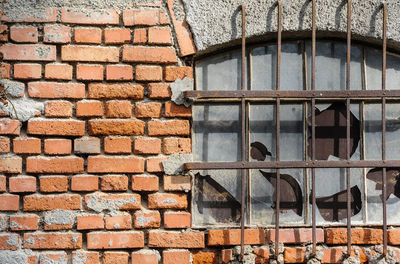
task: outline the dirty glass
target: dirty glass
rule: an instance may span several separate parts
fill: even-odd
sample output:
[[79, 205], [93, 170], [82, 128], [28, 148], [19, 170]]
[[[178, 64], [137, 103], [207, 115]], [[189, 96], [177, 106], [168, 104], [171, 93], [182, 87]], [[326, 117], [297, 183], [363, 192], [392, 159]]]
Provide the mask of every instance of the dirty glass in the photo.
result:
[[[365, 58], [366, 62], [367, 90], [382, 90], [382, 51], [374, 49], [366, 49], [365, 55], [366, 59]], [[400, 89], [400, 57], [395, 55], [387, 54], [387, 60], [386, 83], [386, 89], [391, 90]]]
[[366, 103], [364, 107], [364, 124], [365, 146], [365, 160], [380, 160], [382, 157], [382, 113], [382, 105], [378, 104]]

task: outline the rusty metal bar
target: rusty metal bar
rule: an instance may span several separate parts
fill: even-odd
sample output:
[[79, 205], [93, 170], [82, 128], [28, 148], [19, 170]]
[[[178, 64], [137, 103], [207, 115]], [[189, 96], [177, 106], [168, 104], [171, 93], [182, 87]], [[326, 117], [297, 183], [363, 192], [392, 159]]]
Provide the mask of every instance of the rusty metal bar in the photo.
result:
[[[275, 206], [275, 258], [278, 259], [279, 251], [279, 228], [280, 230], [279, 224], [280, 218], [279, 220], [280, 210], [280, 169], [276, 170], [275, 195], [276, 195], [275, 200], [276, 205]], [[281, 56], [281, 39], [282, 27], [281, 23], [282, 15], [282, 9], [281, 2], [278, 0], [277, 4], [278, 12], [277, 48], [277, 57], [276, 80], [276, 91], [280, 91], [280, 78]], [[276, 101], [276, 161], [280, 161], [280, 98], [277, 98]]]
[[[351, 78], [350, 74], [351, 66], [351, 0], [347, 0], [347, 54], [346, 77], [346, 91], [350, 91], [350, 82]], [[350, 168], [346, 168], [346, 174], [347, 202], [347, 256], [349, 257], [351, 253], [351, 186], [350, 188], [351, 183], [350, 179], [351, 175], [350, 172]], [[346, 158], [349, 162], [350, 158], [350, 100], [348, 97], [346, 100]]]
[[[240, 256], [242, 260], [244, 256], [244, 250], [245, 228], [245, 204], [246, 200], [245, 197], [246, 169], [242, 169], [241, 172], [241, 251]], [[242, 52], [241, 75], [241, 90], [244, 91], [245, 89], [245, 75], [246, 43], [246, 30], [245, 9], [245, 5], [241, 5], [242, 15]], [[242, 162], [246, 161], [246, 111], [246, 102], [243, 97], [241, 100], [241, 154]]]
[[[387, 7], [386, 3], [383, 3], [383, 18], [382, 47], [383, 45], [382, 54], [382, 91], [386, 91], [386, 63], [387, 41]], [[383, 223], [383, 253], [386, 257], [387, 253], [387, 216], [386, 205], [387, 189], [386, 168], [383, 168], [382, 179], [382, 189]], [[382, 98], [382, 160], [385, 161], [386, 159], [386, 98]]]

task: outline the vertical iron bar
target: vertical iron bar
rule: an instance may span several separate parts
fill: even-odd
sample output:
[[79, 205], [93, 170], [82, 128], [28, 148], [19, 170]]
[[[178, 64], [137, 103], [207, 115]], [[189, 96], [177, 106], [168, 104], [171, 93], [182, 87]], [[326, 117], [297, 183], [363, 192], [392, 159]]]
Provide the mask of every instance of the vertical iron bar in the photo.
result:
[[[280, 221], [279, 217], [280, 211], [280, 169], [277, 169], [276, 171], [275, 202], [276, 200], [275, 211], [275, 256], [278, 260], [279, 250], [279, 237]], [[279, 91], [280, 89], [280, 78], [281, 56], [281, 38], [282, 26], [281, 22], [282, 10], [281, 2], [278, 0], [277, 4], [278, 10], [278, 24], [277, 35], [278, 33], [277, 40], [277, 58], [276, 81], [276, 90]], [[276, 161], [280, 161], [280, 98], [277, 98], [276, 103]]]
[[[351, 50], [351, 0], [347, 0], [347, 50], [346, 85], [346, 90], [349, 92], [350, 88]], [[346, 168], [346, 172], [347, 202], [347, 256], [349, 257], [351, 253], [351, 196], [350, 183], [351, 185], [350, 178], [350, 168]], [[350, 100], [348, 97], [346, 100], [346, 159], [350, 161]]]
[[[242, 168], [241, 173], [241, 255], [240, 255], [243, 260], [244, 252], [244, 247], [245, 229], [244, 224], [245, 226], [245, 186], [246, 170]], [[246, 27], [245, 14], [245, 5], [241, 5], [242, 15], [242, 53], [241, 76], [241, 90], [245, 90], [245, 57], [246, 48], [245, 44], [246, 30], [245, 25]], [[245, 150], [246, 150], [246, 119], [245, 121], [246, 115], [246, 109], [245, 100], [243, 97], [241, 100], [241, 151], [242, 163], [246, 160]]]
[[[383, 30], [382, 37], [383, 41], [382, 60], [382, 90], [386, 90], [386, 60], [387, 38], [387, 7], [386, 3], [383, 3]], [[386, 257], [387, 253], [387, 222], [386, 201], [387, 194], [386, 190], [387, 186], [386, 172], [386, 168], [383, 168], [382, 179], [382, 192], [383, 214], [383, 253]], [[385, 161], [386, 159], [386, 99], [384, 96], [382, 99], [382, 160]]]

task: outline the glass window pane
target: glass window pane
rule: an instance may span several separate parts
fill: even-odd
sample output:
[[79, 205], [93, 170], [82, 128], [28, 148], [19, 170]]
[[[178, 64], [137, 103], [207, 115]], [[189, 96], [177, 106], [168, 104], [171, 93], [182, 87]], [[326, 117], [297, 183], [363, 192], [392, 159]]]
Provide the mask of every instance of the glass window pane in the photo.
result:
[[393, 160], [400, 159], [400, 104], [388, 103], [390, 104], [386, 104], [386, 159]]
[[304, 147], [304, 134], [303, 136], [304, 124], [303, 105], [301, 104], [292, 105], [282, 104], [280, 107], [280, 133], [281, 131], [280, 140], [280, 160], [284, 161], [297, 160], [303, 160], [304, 154], [303, 145]]
[[[367, 90], [382, 90], [382, 51], [374, 49], [366, 49], [366, 59], [367, 81]], [[387, 60], [386, 83], [386, 89], [391, 90], [400, 89], [399, 82], [400, 84], [400, 57], [395, 55], [387, 54]]]
[[381, 160], [382, 156], [382, 123], [381, 118], [382, 108], [381, 104], [365, 104], [364, 109], [364, 125], [365, 147], [365, 159], [370, 160]]

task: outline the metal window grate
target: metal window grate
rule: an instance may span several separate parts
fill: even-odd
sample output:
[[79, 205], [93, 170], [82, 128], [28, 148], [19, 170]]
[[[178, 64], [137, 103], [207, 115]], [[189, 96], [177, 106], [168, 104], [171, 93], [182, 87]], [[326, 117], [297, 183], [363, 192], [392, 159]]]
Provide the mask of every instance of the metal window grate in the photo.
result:
[[[246, 126], [246, 102], [251, 99], [259, 99], [274, 100], [276, 109], [276, 161], [266, 162], [251, 162], [246, 159], [246, 155], [242, 155], [241, 161], [235, 162], [201, 162], [185, 163], [185, 169], [193, 170], [241, 169], [241, 254], [243, 258], [244, 250], [245, 210], [245, 183], [248, 169], [276, 169], [275, 194], [276, 205], [275, 210], [275, 246], [277, 250], [279, 241], [280, 183], [280, 169], [289, 168], [298, 168], [311, 169], [312, 230], [313, 254], [316, 255], [316, 193], [315, 172], [316, 168], [346, 168], [347, 222], [348, 239], [347, 244], [347, 255], [351, 253], [351, 207], [350, 168], [382, 168], [382, 195], [386, 198], [387, 187], [386, 168], [400, 167], [400, 160], [386, 160], [385, 138], [386, 130], [386, 99], [400, 98], [400, 90], [386, 90], [386, 82], [387, 10], [386, 4], [382, 5], [383, 12], [382, 53], [382, 85], [381, 90], [354, 90], [350, 90], [351, 34], [351, 0], [347, 0], [347, 40], [346, 91], [316, 91], [315, 87], [316, 73], [315, 65], [316, 51], [316, 0], [312, 0], [312, 46], [311, 69], [311, 90], [295, 91], [280, 91], [281, 51], [282, 43], [281, 39], [282, 27], [282, 6], [279, 0], [277, 4], [278, 18], [276, 72], [276, 90], [270, 91], [260, 91], [246, 90], [245, 85], [246, 33], [245, 6], [242, 4], [242, 52], [241, 75], [241, 90], [233, 91], [186, 91], [183, 96], [196, 100], [203, 99], [217, 99], [221, 102], [233, 100], [240, 100], [241, 106], [241, 152], [246, 153], [246, 136], [249, 132]], [[291, 99], [311, 101], [311, 161], [280, 161], [280, 113], [281, 99]], [[350, 140], [351, 134], [350, 125], [350, 101], [368, 101], [370, 100], [380, 100], [382, 108], [382, 160], [350, 160]], [[334, 99], [345, 101], [346, 113], [346, 159], [337, 161], [316, 160], [316, 101]], [[387, 230], [386, 199], [382, 199], [383, 207], [383, 237], [384, 255], [387, 255]], [[275, 258], [279, 252], [275, 249]]]

